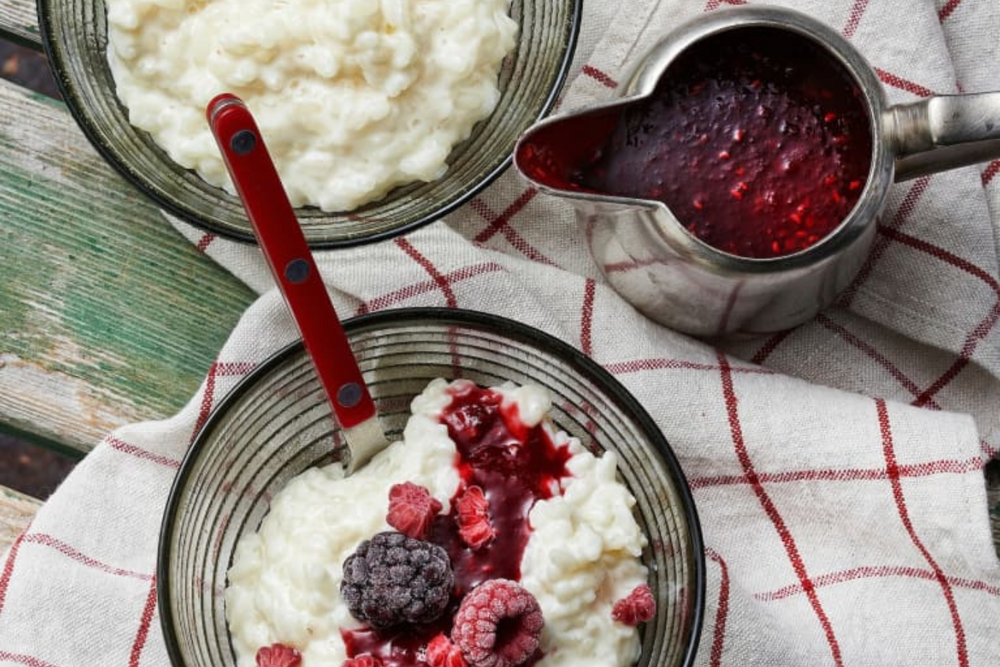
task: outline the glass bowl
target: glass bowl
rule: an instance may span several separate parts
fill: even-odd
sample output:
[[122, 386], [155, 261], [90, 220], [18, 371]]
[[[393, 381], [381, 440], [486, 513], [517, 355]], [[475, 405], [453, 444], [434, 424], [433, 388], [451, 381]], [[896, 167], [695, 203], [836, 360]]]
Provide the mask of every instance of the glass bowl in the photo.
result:
[[[504, 62], [499, 76], [500, 99], [492, 115], [475, 126], [470, 137], [451, 151], [447, 173], [436, 181], [399, 187], [379, 200], [348, 213], [329, 213], [313, 207], [300, 207], [296, 212], [309, 245], [315, 248], [343, 247], [389, 238], [438, 219], [460, 206], [492, 181], [509, 165], [514, 145], [521, 134], [552, 107], [566, 75], [578, 36], [582, 0], [512, 0], [509, 11], [520, 27], [517, 45]], [[238, 198], [203, 181], [194, 171], [187, 170], [174, 162], [146, 133], [130, 125], [127, 110], [116, 97], [114, 81], [106, 58], [107, 26], [104, 0], [36, 0], [43, 43], [55, 77], [70, 112], [99, 153], [127, 179], [167, 211], [196, 226], [236, 241], [255, 242], [254, 234]]]
[[[390, 439], [398, 439], [409, 413], [409, 403], [433, 378], [465, 378], [487, 387], [508, 381], [541, 384], [554, 394], [552, 416], [557, 427], [578, 438], [594, 451], [612, 450], [619, 456], [619, 476], [636, 498], [635, 515], [650, 544], [641, 556], [650, 573], [648, 582], [658, 602], [656, 617], [641, 627], [642, 667], [692, 666], [701, 628], [704, 596], [704, 559], [700, 529], [690, 490], [670, 446], [648, 414], [614, 378], [571, 346], [519, 323], [481, 313], [449, 309], [399, 309], [364, 316], [345, 321], [345, 328]], [[160, 534], [157, 581], [160, 620], [173, 667], [234, 667], [237, 661], [227, 631], [224, 591], [236, 543], [245, 532], [256, 530], [268, 509], [269, 499], [293, 477], [308, 468], [337, 460], [344, 449], [324, 394], [302, 344], [290, 345], [255, 370], [215, 409], [186, 456], [170, 494]]]

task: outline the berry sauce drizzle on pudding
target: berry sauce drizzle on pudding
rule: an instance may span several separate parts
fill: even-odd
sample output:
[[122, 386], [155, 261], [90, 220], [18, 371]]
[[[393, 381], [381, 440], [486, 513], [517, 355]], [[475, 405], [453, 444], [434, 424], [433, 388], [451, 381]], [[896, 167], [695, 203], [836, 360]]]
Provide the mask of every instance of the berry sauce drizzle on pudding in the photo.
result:
[[709, 245], [734, 255], [757, 258], [782, 256], [804, 250], [827, 236], [846, 218], [859, 199], [869, 171], [872, 148], [868, 114], [859, 89], [838, 61], [804, 36], [772, 28], [744, 28], [710, 36], [681, 54], [667, 69], [652, 97], [625, 108], [604, 144], [567, 179], [579, 189], [635, 198], [663, 201], [686, 229]]
[[[557, 446], [540, 424], [530, 427], [520, 420], [516, 403], [502, 405], [503, 395], [468, 383], [451, 390], [452, 402], [440, 416], [457, 448], [457, 466], [461, 481], [449, 514], [435, 516], [426, 541], [443, 547], [449, 556], [454, 575], [454, 609], [442, 616], [449, 620], [458, 609], [458, 601], [484, 581], [499, 579], [519, 580], [521, 559], [531, 531], [528, 516], [536, 500], [550, 498], [559, 488], [559, 480], [570, 475], [564, 466], [570, 457], [567, 445]], [[407, 667], [421, 664], [418, 651], [440, 633], [451, 634], [451, 622], [425, 624], [407, 624], [388, 630], [347, 630], [342, 633], [349, 657], [367, 654], [380, 658], [384, 667]], [[464, 506], [471, 503], [478, 504], [477, 521], [464, 521], [460, 515]], [[534, 665], [542, 656], [537, 652], [519, 665]], [[395, 523], [390, 509], [389, 524]]]
[[[460, 493], [475, 487], [482, 489], [487, 500], [493, 539], [478, 549], [466, 549], [462, 537], [455, 528], [460, 522], [438, 518], [431, 540], [448, 548], [458, 579], [459, 594], [469, 590], [487, 578], [520, 579], [520, 562], [531, 531], [527, 516], [537, 500], [549, 498], [559, 493], [559, 480], [571, 476], [565, 465], [571, 455], [566, 444], [558, 446], [540, 425], [529, 427], [520, 419], [516, 402], [502, 406], [502, 395], [470, 384], [453, 393], [453, 401], [441, 417], [458, 449], [458, 467], [462, 481]], [[453, 513], [457, 513], [462, 499], [456, 497], [453, 501]]]
[[240, 667], [499, 667], [628, 666], [639, 654], [638, 627], [655, 615], [655, 604], [640, 557], [646, 541], [631, 512], [635, 499], [615, 477], [616, 461], [613, 452], [596, 458], [579, 441], [552, 427], [549, 394], [534, 386], [481, 388], [468, 381], [433, 381], [415, 401], [402, 441], [395, 443], [355, 474], [345, 478], [339, 465], [305, 471], [277, 494], [259, 530], [241, 538], [228, 576], [227, 615]]

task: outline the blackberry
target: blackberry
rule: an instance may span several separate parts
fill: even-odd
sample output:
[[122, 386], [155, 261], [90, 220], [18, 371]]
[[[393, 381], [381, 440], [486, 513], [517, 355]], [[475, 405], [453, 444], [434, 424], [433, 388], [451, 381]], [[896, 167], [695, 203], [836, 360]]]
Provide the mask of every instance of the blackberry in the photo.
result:
[[440, 546], [393, 531], [385, 531], [360, 544], [354, 553], [344, 561], [341, 594], [351, 612], [358, 620], [366, 622], [376, 629], [382, 629], [402, 623], [429, 623], [440, 617], [448, 605], [454, 582], [454, 575], [447, 552]]

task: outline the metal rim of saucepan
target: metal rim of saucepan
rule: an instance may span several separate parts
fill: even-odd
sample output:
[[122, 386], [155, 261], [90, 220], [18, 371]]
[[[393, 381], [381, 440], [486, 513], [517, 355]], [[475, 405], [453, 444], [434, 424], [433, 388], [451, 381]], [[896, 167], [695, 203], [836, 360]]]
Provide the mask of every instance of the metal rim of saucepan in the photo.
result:
[[[689, 533], [693, 591], [689, 589], [691, 605], [691, 624], [680, 666], [693, 666], [703, 623], [706, 581], [703, 537], [693, 495], [676, 455], [651, 416], [623, 385], [601, 366], [569, 344], [535, 328], [506, 318], [478, 311], [427, 307], [415, 307], [381, 311], [344, 320], [344, 328], [348, 335], [408, 321], [431, 321], [443, 327], [455, 325], [496, 333], [501, 332], [505, 337], [549, 352], [563, 361], [576, 373], [591, 380], [632, 417], [640, 430], [648, 435], [655, 451], [661, 457], [681, 501], [680, 510]], [[194, 461], [198, 458], [207, 441], [206, 435], [211, 433], [220, 417], [261, 379], [289, 358], [304, 353], [303, 342], [297, 341], [276, 352], [241, 380], [213, 410], [185, 455], [170, 491], [160, 529], [157, 553], [156, 588], [161, 628], [171, 663], [177, 667], [186, 667], [171, 620], [170, 571], [170, 547], [179, 512], [179, 503]]]

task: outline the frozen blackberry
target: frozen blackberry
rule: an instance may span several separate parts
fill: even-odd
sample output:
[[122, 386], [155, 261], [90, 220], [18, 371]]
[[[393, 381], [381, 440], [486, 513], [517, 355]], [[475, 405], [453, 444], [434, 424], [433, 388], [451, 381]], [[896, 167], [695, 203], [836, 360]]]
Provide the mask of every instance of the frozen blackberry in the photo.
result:
[[426, 623], [438, 619], [448, 605], [454, 582], [454, 576], [447, 552], [440, 546], [393, 531], [378, 533], [360, 544], [354, 553], [345, 560], [341, 594], [352, 614], [359, 620], [381, 629], [402, 623]]

